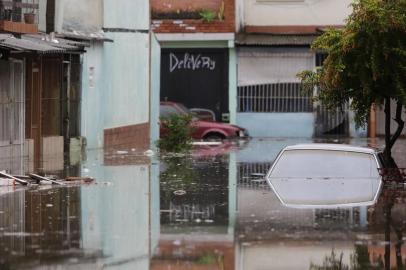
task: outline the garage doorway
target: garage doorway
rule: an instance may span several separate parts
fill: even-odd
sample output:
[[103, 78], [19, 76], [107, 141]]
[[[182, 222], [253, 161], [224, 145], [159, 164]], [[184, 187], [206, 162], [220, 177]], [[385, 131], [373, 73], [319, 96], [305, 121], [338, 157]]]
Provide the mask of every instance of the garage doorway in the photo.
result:
[[163, 101], [171, 101], [183, 103], [187, 108], [200, 108], [212, 110], [215, 114], [217, 121], [223, 121], [227, 122], [229, 117], [228, 82], [229, 57], [228, 53], [228, 49], [196, 49], [163, 49], [161, 57], [161, 84], [160, 99]]

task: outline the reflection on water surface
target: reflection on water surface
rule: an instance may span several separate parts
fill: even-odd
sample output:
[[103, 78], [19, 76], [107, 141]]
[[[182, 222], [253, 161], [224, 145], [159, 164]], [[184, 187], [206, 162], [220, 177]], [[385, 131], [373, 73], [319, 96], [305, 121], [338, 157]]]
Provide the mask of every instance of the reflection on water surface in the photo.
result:
[[[80, 175], [94, 177], [100, 184], [81, 186], [19, 189], [0, 188], [0, 269], [405, 269], [406, 251], [404, 245], [406, 225], [406, 191], [403, 185], [384, 188], [375, 204], [338, 208], [293, 208], [284, 206], [273, 191], [259, 175], [267, 171], [281, 147], [295, 142], [289, 140], [261, 141], [252, 141], [242, 149], [237, 148], [226, 152], [188, 156], [163, 157], [146, 162], [135, 161], [134, 157], [118, 154], [105, 165], [106, 159], [100, 151], [89, 151], [80, 168]], [[260, 157], [257, 150], [262, 148]], [[362, 140], [357, 144], [367, 144]]]

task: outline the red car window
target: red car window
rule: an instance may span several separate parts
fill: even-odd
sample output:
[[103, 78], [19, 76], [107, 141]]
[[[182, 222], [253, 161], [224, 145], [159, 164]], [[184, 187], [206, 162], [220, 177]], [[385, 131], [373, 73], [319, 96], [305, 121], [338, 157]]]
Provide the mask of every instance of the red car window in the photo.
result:
[[166, 118], [173, 114], [182, 114], [182, 112], [181, 112], [174, 107], [173, 106], [165, 105], [161, 105], [160, 108], [160, 117], [162, 118]]

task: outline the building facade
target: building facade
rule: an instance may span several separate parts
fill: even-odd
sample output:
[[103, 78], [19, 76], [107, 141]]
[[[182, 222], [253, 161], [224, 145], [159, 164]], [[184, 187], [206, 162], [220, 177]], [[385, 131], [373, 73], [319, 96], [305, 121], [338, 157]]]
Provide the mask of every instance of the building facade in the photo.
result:
[[83, 51], [82, 44], [59, 38], [47, 34], [47, 22], [48, 2], [42, 1], [0, 1], [0, 64], [1, 68], [0, 107], [1, 120], [0, 153], [0, 169], [16, 173], [36, 171], [40, 168], [44, 171], [57, 171], [63, 169], [63, 154], [69, 147], [71, 137], [79, 136], [80, 108], [80, 55]]
[[235, 122], [235, 110], [236, 104], [234, 99], [236, 87], [236, 53], [234, 45], [235, 34], [235, 0], [192, 1], [188, 0], [176, 1], [167, 0], [163, 1], [151, 0], [152, 29], [155, 33], [161, 49], [160, 90], [159, 101], [173, 101], [182, 103], [189, 108], [199, 108], [208, 109], [214, 112], [217, 121]]
[[149, 17], [149, 1], [124, 1], [119, 4], [115, 1], [101, 0], [82, 1], [74, 0], [65, 0], [63, 1], [54, 1], [55, 17], [52, 19], [56, 35], [73, 40], [87, 43], [86, 52], [81, 59], [83, 67], [82, 71], [81, 120], [81, 129], [82, 141], [87, 144], [88, 149], [104, 148], [108, 151], [124, 150], [133, 149], [136, 153], [141, 153], [150, 148], [150, 75], [151, 41]]
[[239, 0], [237, 4], [237, 22], [238, 34], [236, 39], [238, 60], [237, 121], [238, 124], [247, 128], [254, 137], [302, 137], [306, 138], [330, 136], [347, 136], [356, 137], [366, 135], [365, 130], [355, 129], [353, 114], [348, 107], [339, 109], [334, 112], [326, 110], [322, 104], [313, 101], [313, 93], [303, 93], [297, 74], [304, 70], [312, 70], [321, 65], [326, 56], [324, 53], [310, 50], [311, 43], [329, 27], [341, 27], [345, 24], [345, 20], [351, 12], [351, 1], [317, 1], [311, 0], [293, 1], [255, 0]]

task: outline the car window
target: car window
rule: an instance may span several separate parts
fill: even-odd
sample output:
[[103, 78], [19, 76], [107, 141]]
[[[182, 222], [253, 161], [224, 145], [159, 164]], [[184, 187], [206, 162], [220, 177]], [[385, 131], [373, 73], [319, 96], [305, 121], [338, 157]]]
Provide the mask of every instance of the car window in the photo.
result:
[[166, 118], [171, 117], [169, 116], [175, 114], [177, 115], [181, 114], [177, 109], [172, 106], [166, 105], [160, 105], [160, 117], [162, 118]]
[[378, 177], [378, 171], [375, 157], [371, 154], [342, 151], [312, 150], [288, 150], [283, 153], [272, 171], [271, 177], [297, 178], [310, 177], [353, 177], [357, 178], [368, 177]]
[[176, 103], [176, 107], [177, 105], [184, 113], [189, 114], [191, 113], [188, 108], [183, 105], [184, 104]]

